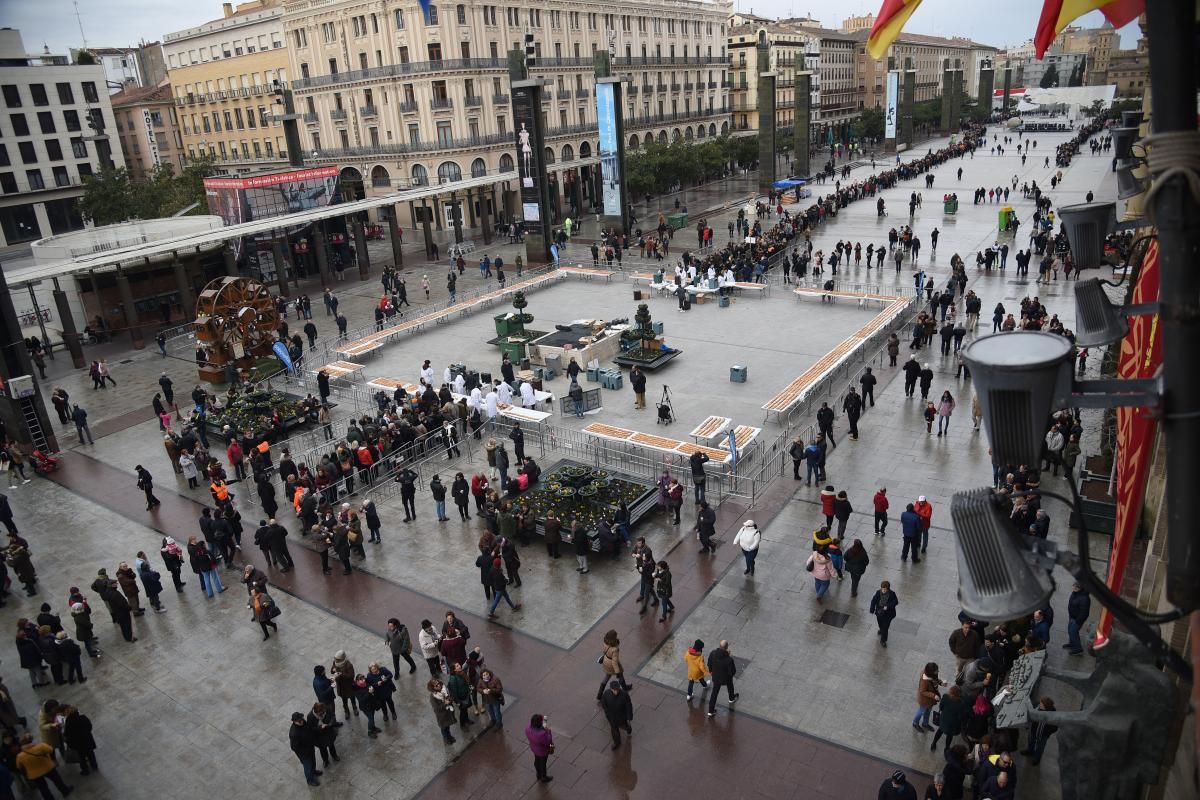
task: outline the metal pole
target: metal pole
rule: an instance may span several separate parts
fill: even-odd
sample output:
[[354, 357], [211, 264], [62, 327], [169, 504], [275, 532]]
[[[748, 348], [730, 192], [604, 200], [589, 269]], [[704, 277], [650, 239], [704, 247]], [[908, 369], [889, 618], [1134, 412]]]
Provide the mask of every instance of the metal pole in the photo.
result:
[[1151, 175], [1172, 167], [1178, 169], [1166, 178], [1154, 181], [1148, 200], [1149, 213], [1157, 226], [1161, 269], [1160, 322], [1163, 340], [1164, 390], [1162, 424], [1167, 456], [1166, 483], [1167, 530], [1167, 599], [1188, 610], [1200, 606], [1200, 540], [1195, 523], [1200, 516], [1200, 492], [1195, 455], [1200, 446], [1200, 356], [1194, 344], [1200, 340], [1200, 273], [1195, 266], [1200, 255], [1200, 199], [1189, 189], [1189, 180], [1196, 180], [1197, 135], [1195, 24], [1195, 5], [1164, 0], [1147, 2], [1148, 35], [1154, 44], [1150, 51], [1152, 119], [1155, 136], [1191, 134], [1189, 138], [1170, 142], [1170, 150], [1179, 156], [1163, 164], [1167, 141], [1160, 139], [1151, 149]]

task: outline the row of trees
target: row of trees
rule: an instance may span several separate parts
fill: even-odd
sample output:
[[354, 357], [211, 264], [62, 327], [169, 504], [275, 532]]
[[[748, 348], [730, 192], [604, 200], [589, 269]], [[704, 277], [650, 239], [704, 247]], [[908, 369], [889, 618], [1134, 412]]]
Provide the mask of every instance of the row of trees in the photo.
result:
[[650, 140], [637, 149], [626, 153], [625, 165], [627, 189], [633, 197], [666, 193], [676, 185], [686, 186], [724, 175], [731, 165], [751, 165], [758, 157], [758, 136], [738, 137], [724, 136], [704, 140], [678, 140], [669, 144], [663, 144]]
[[172, 216], [195, 205], [194, 213], [208, 213], [202, 180], [217, 173], [211, 156], [192, 161], [177, 175], [172, 164], [161, 164], [142, 180], [135, 180], [127, 168], [105, 169], [84, 179], [84, 193], [78, 206], [83, 217], [96, 225], [107, 225], [134, 219], [149, 219]]

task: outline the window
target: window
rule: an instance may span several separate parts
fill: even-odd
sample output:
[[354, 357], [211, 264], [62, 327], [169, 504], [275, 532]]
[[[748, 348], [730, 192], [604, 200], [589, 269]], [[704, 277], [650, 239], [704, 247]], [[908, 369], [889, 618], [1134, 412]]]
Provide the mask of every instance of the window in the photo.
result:
[[44, 84], [29, 84], [30, 92], [35, 106], [48, 106], [49, 102], [46, 90]]
[[161, 150], [164, 150], [168, 148], [169, 144], [166, 134], [161, 132], [157, 132], [154, 134], [156, 146]]
[[63, 153], [60, 142], [51, 138], [45, 142], [47, 152], [48, 160], [53, 161], [59, 161], [63, 159]]
[[17, 108], [22, 106], [18, 85], [3, 85], [2, 90], [5, 105], [9, 108]]
[[[234, 108], [234, 119], [237, 130], [244, 130], [242, 109], [240, 108]], [[249, 116], [253, 116], [252, 112]]]
[[406, 46], [402, 46], [398, 48], [399, 64], [405, 64], [409, 63], [409, 48]]
[[[274, 151], [273, 142], [268, 138], [265, 142], [265, 149], [267, 159], [274, 157]], [[314, 135], [314, 147], [319, 148], [319, 138]]]
[[435, 5], [430, 4], [426, 12], [426, 25], [439, 25], [438, 16], [438, 11]]
[[27, 180], [30, 190], [40, 190], [45, 188], [44, 182], [40, 169], [34, 169], [26, 171]]
[[498, 116], [497, 119], [497, 130], [500, 135], [507, 135], [507, 120], [505, 116]]
[[463, 25], [467, 24], [466, 13], [466, 7], [462, 4], [458, 4], [456, 7], [456, 12], [458, 24]]
[[10, 117], [14, 136], [26, 136], [30, 135], [29, 127], [24, 114], [12, 114]]
[[330, 58], [328, 61], [329, 70], [329, 74], [336, 76], [338, 73], [338, 69], [337, 62], [336, 58]]
[[394, 21], [396, 30], [403, 30], [405, 27], [404, 13], [402, 9], [396, 9], [394, 12]]
[[90, 103], [99, 103], [99, 97], [95, 83], [88, 81], [81, 84], [82, 91], [84, 96], [85, 102]]
[[234, 129], [231, 112], [227, 110], [223, 112], [225, 129], [230, 131]]
[[[321, 145], [321, 141], [319, 133], [313, 132], [312, 134], [313, 148], [318, 151], [322, 150]], [[268, 148], [270, 144], [268, 140]], [[269, 149], [268, 150], [268, 155], [270, 151]]]
[[221, 141], [223, 142], [218, 142], [218, 148], [221, 160], [227, 159], [227, 152], [225, 142]]
[[428, 60], [432, 62], [440, 62], [442, 59], [442, 52], [440, 43], [431, 43], [427, 45], [428, 55]]
[[469, 42], [464, 41], [460, 43], [460, 57], [464, 60], [469, 60], [471, 57], [470, 50], [470, 46]]
[[216, 132], [222, 132], [221, 119], [219, 112], [215, 111], [211, 112], [213, 127]]
[[303, 79], [308, 79], [310, 76], [309, 67], [307, 63], [301, 63], [300, 67], [301, 75]]
[[453, 139], [451, 122], [447, 121], [440, 121], [436, 123], [437, 138], [438, 144], [449, 147], [452, 143]]
[[29, 141], [21, 142], [18, 145], [21, 156], [22, 163], [27, 164], [32, 164], [37, 163], [37, 155], [33, 143]]
[[369, 68], [368, 57], [365, 52], [359, 52], [359, 65], [360, 69], [365, 71]]
[[43, 134], [54, 134], [56, 130], [53, 114], [50, 112], [38, 112], [38, 116], [39, 126]]
[[408, 128], [409, 144], [416, 145], [420, 144], [420, 132], [418, 123], [408, 123]]
[[0, 143], [0, 166], [8, 166], [11, 164], [6, 145]]
[[70, 185], [71, 181], [66, 166], [56, 166], [52, 168], [54, 178], [55, 186], [60, 187], [65, 187]]
[[337, 41], [337, 32], [335, 24], [331, 22], [326, 22], [321, 25], [322, 31], [322, 35], [324, 43], [332, 43]]
[[212, 132], [208, 115], [202, 115], [201, 119], [202, 119], [204, 133], [208, 133]]
[[18, 192], [18, 188], [16, 183], [14, 174], [10, 172], [0, 173], [0, 190], [5, 194], [14, 194]]

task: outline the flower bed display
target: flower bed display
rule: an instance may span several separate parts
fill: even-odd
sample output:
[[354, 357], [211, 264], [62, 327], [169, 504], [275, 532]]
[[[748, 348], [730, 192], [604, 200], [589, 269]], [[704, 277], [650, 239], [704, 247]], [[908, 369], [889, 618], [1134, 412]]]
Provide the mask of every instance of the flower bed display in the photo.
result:
[[282, 392], [264, 390], [260, 389], [239, 395], [219, 414], [210, 414], [207, 419], [209, 426], [219, 433], [228, 424], [233, 431], [240, 433], [249, 430], [259, 434], [270, 430], [270, 421], [274, 413], [278, 412], [286, 428], [303, 423], [306, 419], [303, 412], [302, 400]]
[[521, 496], [529, 504], [540, 526], [551, 510], [562, 523], [565, 533], [577, 519], [589, 535], [593, 535], [601, 518], [606, 516], [611, 518], [621, 502], [625, 502], [631, 513], [631, 522], [635, 522], [648, 505], [653, 505], [656, 488], [651, 484], [628, 477], [617, 477], [602, 469], [596, 469], [571, 461], [560, 461], [545, 471], [536, 485]]

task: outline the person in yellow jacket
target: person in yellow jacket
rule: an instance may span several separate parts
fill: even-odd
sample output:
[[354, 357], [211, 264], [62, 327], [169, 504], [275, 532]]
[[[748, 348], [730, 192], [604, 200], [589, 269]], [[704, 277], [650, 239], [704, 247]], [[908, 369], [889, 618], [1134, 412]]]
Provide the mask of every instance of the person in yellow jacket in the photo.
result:
[[20, 739], [21, 750], [16, 758], [17, 767], [30, 783], [39, 790], [43, 797], [51, 797], [47, 781], [52, 782], [64, 797], [70, 794], [74, 787], [67, 785], [59, 774], [54, 756], [54, 750], [49, 744], [33, 742], [32, 734], [26, 733]]
[[692, 646], [684, 653], [684, 659], [688, 669], [687, 701], [690, 702], [693, 698], [693, 684], [698, 681], [704, 689], [709, 687], [705, 678], [711, 674], [705, 664], [703, 652], [704, 648], [704, 641], [697, 639]]

